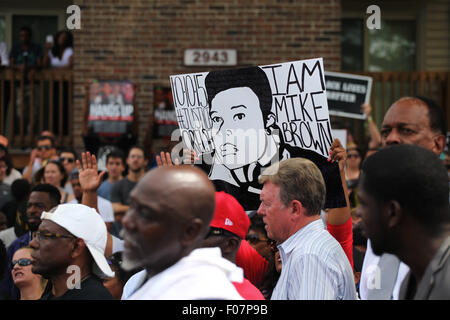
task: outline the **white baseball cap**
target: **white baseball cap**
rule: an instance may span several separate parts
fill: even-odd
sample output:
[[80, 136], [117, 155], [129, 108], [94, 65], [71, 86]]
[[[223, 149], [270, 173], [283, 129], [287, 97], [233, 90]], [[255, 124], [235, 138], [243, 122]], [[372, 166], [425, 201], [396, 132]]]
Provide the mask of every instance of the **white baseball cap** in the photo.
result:
[[107, 241], [107, 232], [105, 223], [99, 214], [96, 210], [85, 205], [79, 204], [60, 204], [53, 210], [49, 212], [43, 212], [41, 216], [41, 220], [45, 219], [50, 220], [64, 228], [76, 237], [83, 239], [95, 262], [92, 272], [101, 278], [110, 277], [114, 277], [114, 273], [111, 269], [104, 255]]

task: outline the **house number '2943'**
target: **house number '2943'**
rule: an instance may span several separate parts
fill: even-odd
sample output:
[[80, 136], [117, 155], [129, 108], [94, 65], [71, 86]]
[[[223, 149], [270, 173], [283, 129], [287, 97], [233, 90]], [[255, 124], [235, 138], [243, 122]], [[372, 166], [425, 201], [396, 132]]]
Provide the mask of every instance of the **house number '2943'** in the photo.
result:
[[237, 55], [236, 50], [232, 49], [185, 49], [184, 62], [186, 66], [233, 66], [237, 65]]

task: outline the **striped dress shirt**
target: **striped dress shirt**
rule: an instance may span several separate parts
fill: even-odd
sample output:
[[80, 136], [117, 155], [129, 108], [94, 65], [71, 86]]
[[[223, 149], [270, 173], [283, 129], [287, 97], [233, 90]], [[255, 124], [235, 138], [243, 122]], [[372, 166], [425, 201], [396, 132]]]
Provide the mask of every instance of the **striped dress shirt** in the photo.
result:
[[282, 271], [271, 298], [273, 300], [354, 300], [358, 298], [357, 297], [353, 273], [350, 263], [339, 243], [331, 236], [327, 230], [324, 230], [322, 221], [320, 219], [312, 222], [302, 228], [278, 246], [282, 263]]

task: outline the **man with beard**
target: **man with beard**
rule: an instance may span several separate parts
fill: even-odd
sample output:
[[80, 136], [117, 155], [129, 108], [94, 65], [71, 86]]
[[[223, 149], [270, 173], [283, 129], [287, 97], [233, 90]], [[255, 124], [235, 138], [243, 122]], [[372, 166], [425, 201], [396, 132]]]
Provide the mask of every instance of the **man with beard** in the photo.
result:
[[166, 299], [170, 300], [215, 299], [242, 299], [231, 282], [243, 282], [242, 270], [229, 261], [223, 258], [219, 248], [199, 248], [208, 232], [210, 223], [213, 217], [215, 204], [215, 188], [208, 178], [200, 169], [188, 166], [169, 166], [149, 171], [130, 193], [131, 205], [123, 220], [124, 253], [122, 267], [127, 270], [139, 267], [146, 268], [128, 296], [129, 300], [149, 300]]
[[43, 211], [48, 211], [59, 204], [61, 200], [61, 196], [59, 190], [54, 186], [47, 184], [39, 184], [33, 188], [28, 199], [26, 215], [28, 225], [31, 230], [17, 239], [8, 247], [8, 268], [7, 273], [1, 283], [0, 290], [3, 294], [9, 295], [10, 299], [17, 299], [19, 293], [12, 280], [11, 275], [12, 265], [11, 260], [15, 252], [20, 248], [28, 245], [31, 241], [41, 222], [41, 215]]
[[142, 148], [135, 146], [130, 149], [126, 162], [128, 169], [128, 174], [122, 179], [114, 184], [111, 188], [111, 201], [113, 206], [115, 221], [120, 223], [125, 214], [130, 209], [130, 192], [136, 185], [140, 179], [144, 176], [148, 162], [145, 152]]

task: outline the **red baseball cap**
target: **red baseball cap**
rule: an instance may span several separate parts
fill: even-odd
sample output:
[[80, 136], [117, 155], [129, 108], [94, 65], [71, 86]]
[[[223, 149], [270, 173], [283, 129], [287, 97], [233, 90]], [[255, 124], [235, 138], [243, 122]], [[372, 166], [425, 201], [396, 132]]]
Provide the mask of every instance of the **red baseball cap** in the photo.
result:
[[229, 194], [222, 191], [215, 193], [215, 201], [216, 199], [214, 216], [210, 224], [210, 227], [218, 228], [223, 229], [232, 233], [236, 235], [242, 239], [245, 239], [247, 233], [250, 225], [250, 220], [243, 208], [235, 198]]

